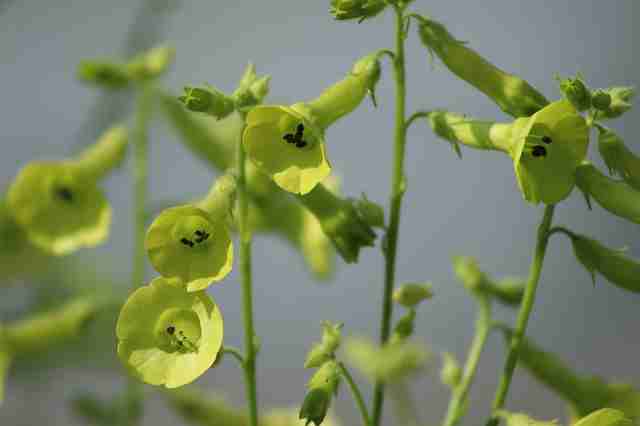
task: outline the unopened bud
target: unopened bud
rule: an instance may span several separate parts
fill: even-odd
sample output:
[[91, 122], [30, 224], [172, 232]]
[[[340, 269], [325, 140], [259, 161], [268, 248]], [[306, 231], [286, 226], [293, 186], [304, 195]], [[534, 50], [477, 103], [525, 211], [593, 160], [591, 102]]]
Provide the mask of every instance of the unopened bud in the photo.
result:
[[579, 75], [574, 78], [568, 78], [560, 80], [560, 90], [568, 101], [579, 111], [584, 111], [591, 107], [591, 93], [583, 79]]
[[205, 88], [199, 87], [192, 87], [188, 86], [184, 88], [184, 94], [178, 98], [184, 104], [186, 108], [192, 111], [205, 113], [219, 119], [225, 118], [234, 111], [234, 105], [233, 100], [215, 88], [210, 86]]
[[393, 300], [405, 307], [412, 308], [416, 306], [426, 299], [433, 297], [432, 287], [430, 283], [407, 283], [396, 289], [393, 294]]

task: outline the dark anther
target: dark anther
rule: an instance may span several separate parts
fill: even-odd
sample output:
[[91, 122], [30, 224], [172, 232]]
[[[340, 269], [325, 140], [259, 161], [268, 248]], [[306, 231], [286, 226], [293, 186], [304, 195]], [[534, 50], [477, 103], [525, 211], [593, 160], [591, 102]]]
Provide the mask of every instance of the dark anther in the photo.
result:
[[171, 335], [173, 335], [175, 331], [175, 327], [173, 326], [169, 326], [168, 328], [167, 326], [166, 332]]
[[73, 195], [70, 189], [66, 187], [59, 187], [55, 192], [57, 197], [61, 199], [66, 202], [69, 202], [73, 201]]
[[183, 346], [183, 341], [179, 341], [178, 344], [181, 346]]
[[301, 123], [297, 125], [295, 135], [290, 133], [284, 135], [282, 139], [288, 142], [286, 143], [294, 143], [298, 148], [302, 148], [307, 146], [307, 142], [302, 139], [304, 130], [304, 125]]
[[544, 144], [548, 144], [552, 143], [552, 139], [548, 136], [543, 136], [542, 138], [542, 142], [546, 143]]
[[543, 146], [537, 145], [533, 147], [532, 155], [535, 157], [542, 157], [546, 156], [546, 150]]
[[194, 233], [196, 236], [197, 237], [193, 240], [197, 243], [201, 243], [209, 238], [210, 234], [205, 231], [196, 230]]
[[193, 247], [194, 245], [193, 241], [189, 240], [185, 238], [183, 238], [179, 241], [186, 246]]

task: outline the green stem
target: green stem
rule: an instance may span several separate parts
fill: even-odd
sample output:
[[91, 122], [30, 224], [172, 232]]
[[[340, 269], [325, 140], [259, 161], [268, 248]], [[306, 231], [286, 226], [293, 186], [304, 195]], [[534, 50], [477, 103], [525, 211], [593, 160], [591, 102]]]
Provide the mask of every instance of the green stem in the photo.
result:
[[237, 150], [238, 172], [238, 203], [240, 254], [240, 269], [242, 284], [243, 318], [245, 332], [244, 341], [245, 351], [244, 366], [247, 400], [249, 412], [249, 426], [258, 426], [257, 399], [256, 370], [255, 360], [256, 356], [256, 349], [253, 313], [251, 246], [251, 234], [248, 215], [248, 199], [246, 177], [246, 161], [241, 139], [239, 140]]
[[[404, 10], [398, 6], [394, 6], [396, 14], [396, 49], [393, 63], [396, 88], [396, 105], [394, 154], [392, 178], [392, 187], [390, 199], [390, 221], [386, 236], [384, 289], [380, 338], [382, 344], [386, 343], [389, 337], [392, 313], [392, 295], [394, 287], [396, 254], [402, 198], [405, 190], [404, 171], [404, 163], [406, 139], [405, 112], [406, 104], [404, 26]], [[384, 385], [378, 381], [375, 386], [374, 393], [372, 426], [380, 425], [384, 395]]]
[[[537, 288], [549, 239], [549, 232], [552, 222], [554, 210], [554, 205], [546, 205], [543, 218], [538, 228], [537, 240], [528, 280], [524, 295], [518, 315], [514, 332], [510, 342], [508, 354], [499, 386], [496, 392], [493, 404], [493, 411], [501, 409], [504, 405], [518, 359], [518, 353], [521, 342], [525, 334], [528, 322], [534, 303]], [[487, 422], [487, 426], [497, 426], [499, 423], [499, 418], [493, 417]]]
[[338, 365], [340, 372], [347, 382], [349, 386], [359, 409], [362, 419], [364, 426], [371, 426], [371, 421], [369, 417], [368, 411], [362, 395], [358, 387], [353, 378], [341, 361]]
[[239, 349], [234, 347], [225, 345], [222, 350], [223, 353], [232, 355], [238, 362], [241, 368], [244, 369], [245, 367], [245, 360], [243, 355]]
[[474, 380], [481, 354], [492, 327], [492, 321], [490, 301], [486, 294], [477, 294], [476, 298], [478, 303], [478, 315], [476, 321], [475, 333], [465, 365], [462, 379], [460, 383], [453, 389], [446, 416], [442, 426], [453, 426], [457, 424], [464, 414], [464, 410], [470, 388]]
[[[133, 144], [133, 195], [134, 245], [131, 288], [135, 289], [144, 284], [146, 257], [144, 245], [146, 226], [146, 207], [148, 203], [147, 197], [149, 184], [148, 171], [148, 126], [152, 113], [153, 89], [149, 86], [142, 86], [138, 95], [134, 126], [132, 134]], [[142, 388], [139, 382], [133, 378], [129, 378], [127, 385], [127, 393], [132, 397], [142, 397]], [[128, 415], [129, 421], [138, 423], [133, 415]]]

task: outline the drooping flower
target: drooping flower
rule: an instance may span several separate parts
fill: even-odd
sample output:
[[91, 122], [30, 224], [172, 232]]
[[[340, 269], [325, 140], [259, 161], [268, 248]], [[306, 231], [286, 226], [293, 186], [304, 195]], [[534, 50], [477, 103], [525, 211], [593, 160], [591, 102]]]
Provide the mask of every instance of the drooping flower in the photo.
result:
[[220, 312], [213, 299], [203, 291], [187, 292], [183, 286], [175, 285], [162, 277], [154, 279], [149, 285], [140, 288], [131, 294], [121, 310], [116, 327], [118, 356], [131, 373], [145, 383], [173, 388], [188, 384], [200, 376], [212, 366], [222, 346], [223, 334], [223, 320]]
[[331, 168], [326, 155], [324, 143], [324, 134], [327, 127], [337, 120], [353, 111], [362, 101], [368, 93], [372, 93], [379, 78], [380, 68], [377, 57], [378, 53], [365, 57], [356, 63], [347, 77], [324, 91], [318, 98], [306, 103], [300, 102], [290, 106], [276, 105], [257, 106], [248, 112], [243, 137], [243, 145], [248, 156], [255, 165], [274, 180], [278, 186], [287, 191], [298, 194], [306, 194], [330, 174]]
[[204, 289], [214, 282], [222, 280], [232, 269], [233, 257], [233, 246], [229, 232], [228, 215], [233, 205], [233, 194], [235, 194], [235, 182], [232, 176], [226, 175], [217, 180], [209, 194], [197, 205], [192, 204], [179, 206], [166, 209], [155, 219], [149, 228], [145, 240], [145, 248], [153, 266], [164, 278], [178, 278], [186, 287], [188, 291], [196, 291]]

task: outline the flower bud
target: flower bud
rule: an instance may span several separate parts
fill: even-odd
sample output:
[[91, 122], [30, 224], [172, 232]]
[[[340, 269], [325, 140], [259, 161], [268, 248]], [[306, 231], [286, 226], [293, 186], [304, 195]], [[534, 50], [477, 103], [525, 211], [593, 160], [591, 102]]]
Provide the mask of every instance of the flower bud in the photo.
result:
[[404, 341], [409, 337], [413, 335], [415, 327], [415, 319], [416, 313], [415, 309], [409, 309], [407, 313], [399, 319], [394, 328], [393, 334], [390, 339], [390, 344], [395, 344], [400, 343]]
[[350, 20], [357, 19], [359, 23], [370, 18], [374, 17], [383, 11], [387, 5], [384, 0], [331, 0], [330, 12], [336, 20]]
[[179, 387], [192, 382], [211, 367], [222, 347], [223, 333], [223, 321], [220, 312], [213, 299], [205, 291], [187, 292], [183, 286], [175, 285], [163, 278], [156, 278], [149, 285], [139, 288], [131, 294], [122, 308], [116, 326], [116, 334], [118, 341], [117, 353], [120, 359], [130, 372], [145, 383], [173, 388]]
[[367, 339], [357, 338], [350, 338], [346, 343], [346, 354], [351, 364], [358, 369], [373, 382], [383, 382], [388, 383], [398, 381], [421, 370], [428, 361], [430, 354], [422, 345], [408, 341], [397, 342], [392, 344], [388, 343], [380, 348]]
[[515, 413], [504, 410], [498, 410], [495, 412], [495, 416], [504, 420], [505, 420], [506, 426], [559, 426], [556, 420], [548, 421], [542, 421], [536, 420], [523, 413]]
[[440, 379], [442, 384], [448, 387], [453, 390], [457, 387], [461, 380], [462, 376], [462, 370], [456, 357], [450, 353], [446, 352], [442, 354], [442, 366], [440, 374]]
[[99, 307], [98, 303], [94, 300], [86, 298], [79, 298], [69, 302], [53, 310], [37, 314], [25, 319], [9, 323], [0, 330], [0, 345], [4, 345], [10, 353], [21, 357], [39, 354], [53, 346], [62, 344], [76, 337], [87, 324], [89, 320], [93, 318]]
[[354, 200], [354, 205], [360, 215], [367, 224], [372, 227], [383, 228], [385, 227], [384, 212], [383, 208], [378, 204], [369, 200], [363, 192], [361, 199]]
[[234, 105], [233, 100], [220, 91], [213, 87], [196, 87], [186, 86], [184, 89], [184, 95], [178, 98], [185, 106], [188, 110], [196, 112], [202, 112], [221, 120], [226, 117], [234, 111]]
[[442, 24], [431, 19], [422, 18], [419, 30], [419, 34], [423, 44], [432, 52], [436, 54], [444, 64], [453, 74], [466, 81], [492, 99], [504, 112], [515, 117], [522, 117], [529, 116], [546, 106], [548, 102], [544, 96], [527, 82], [516, 76], [506, 73], [489, 62], [473, 50], [467, 47], [466, 44], [454, 38]]
[[592, 92], [592, 104], [595, 109], [599, 110], [604, 111], [608, 110], [612, 102], [612, 98], [610, 94], [603, 90], [599, 89]]
[[253, 64], [249, 63], [246, 68], [236, 88], [231, 97], [233, 100], [236, 109], [240, 111], [246, 111], [255, 106], [261, 103], [268, 93], [269, 91], [269, 86], [270, 76], [265, 76], [258, 78]]
[[425, 300], [433, 297], [432, 287], [430, 283], [406, 283], [397, 288], [394, 292], [392, 297], [395, 302], [405, 307], [410, 308], [415, 307]]
[[374, 245], [376, 234], [361, 216], [351, 201], [340, 198], [321, 185], [317, 185], [314, 190], [303, 196], [298, 197], [309, 210], [319, 221], [325, 234], [329, 237], [340, 254], [347, 263], [357, 262], [359, 253], [362, 247]]
[[509, 153], [511, 148], [512, 140], [511, 136], [512, 124], [498, 123], [476, 120], [460, 114], [440, 110], [428, 113], [428, 121], [434, 132], [440, 137], [450, 142], [455, 146], [460, 143], [473, 148], [485, 150], [495, 150]]
[[576, 182], [578, 186], [588, 199], [592, 197], [605, 209], [618, 216], [622, 217], [635, 223], [640, 223], [640, 192], [635, 190], [623, 182], [617, 181], [609, 178], [596, 169], [591, 163], [585, 162], [576, 169]]
[[125, 66], [119, 64], [106, 61], [92, 60], [81, 61], [78, 66], [77, 73], [77, 78], [85, 83], [108, 89], [121, 89], [127, 87], [130, 82], [130, 77]]
[[165, 73], [173, 61], [175, 56], [175, 49], [165, 46], [160, 46], [151, 49], [138, 55], [126, 64], [129, 75], [135, 80], [141, 81], [154, 79]]
[[579, 261], [591, 275], [595, 284], [595, 273], [598, 272], [610, 282], [618, 287], [634, 292], [640, 292], [640, 263], [626, 256], [624, 250], [617, 250], [606, 247], [597, 241], [582, 235], [565, 230], [566, 233], [570, 236], [574, 252]]
[[323, 321], [322, 325], [323, 329], [322, 341], [320, 343], [316, 343], [308, 353], [304, 364], [304, 368], [314, 368], [319, 367], [328, 361], [334, 358], [335, 352], [338, 348], [341, 342], [341, 332], [342, 324], [333, 324], [328, 321]]
[[96, 143], [84, 150], [75, 160], [75, 164], [87, 180], [98, 181], [105, 177], [111, 171], [122, 164], [125, 157], [128, 144], [128, 133], [126, 127], [122, 126], [115, 126], [104, 132], [99, 138]]
[[632, 106], [631, 102], [635, 95], [636, 91], [635, 87], [613, 87], [605, 90], [605, 92], [609, 94], [611, 98], [610, 104], [606, 109], [597, 111], [594, 118], [600, 120], [617, 118], [629, 110]]
[[317, 426], [321, 424], [327, 414], [330, 404], [332, 398], [329, 392], [324, 388], [314, 388], [307, 393], [301, 407], [298, 418], [302, 420], [306, 420], [306, 425], [312, 423]]
[[600, 154], [608, 168], [611, 175], [618, 175], [623, 178], [625, 182], [636, 190], [640, 190], [640, 158], [628, 149], [620, 137], [614, 131], [597, 125], [599, 131], [598, 142], [598, 147]]
[[574, 78], [568, 78], [560, 80], [560, 90], [564, 96], [574, 107], [577, 111], [585, 111], [591, 107], [592, 97], [589, 89], [580, 75], [578, 75]]
[[455, 256], [453, 262], [454, 272], [456, 276], [468, 290], [473, 292], [482, 291], [487, 280], [485, 273], [480, 270], [476, 259], [464, 256]]
[[496, 300], [508, 306], [518, 306], [521, 302], [524, 295], [526, 283], [523, 279], [508, 277], [496, 282], [488, 280], [483, 288], [484, 292]]
[[624, 416], [626, 415], [621, 411], [609, 408], [603, 408], [592, 413], [578, 421], [574, 426], [633, 426], [633, 422]]

